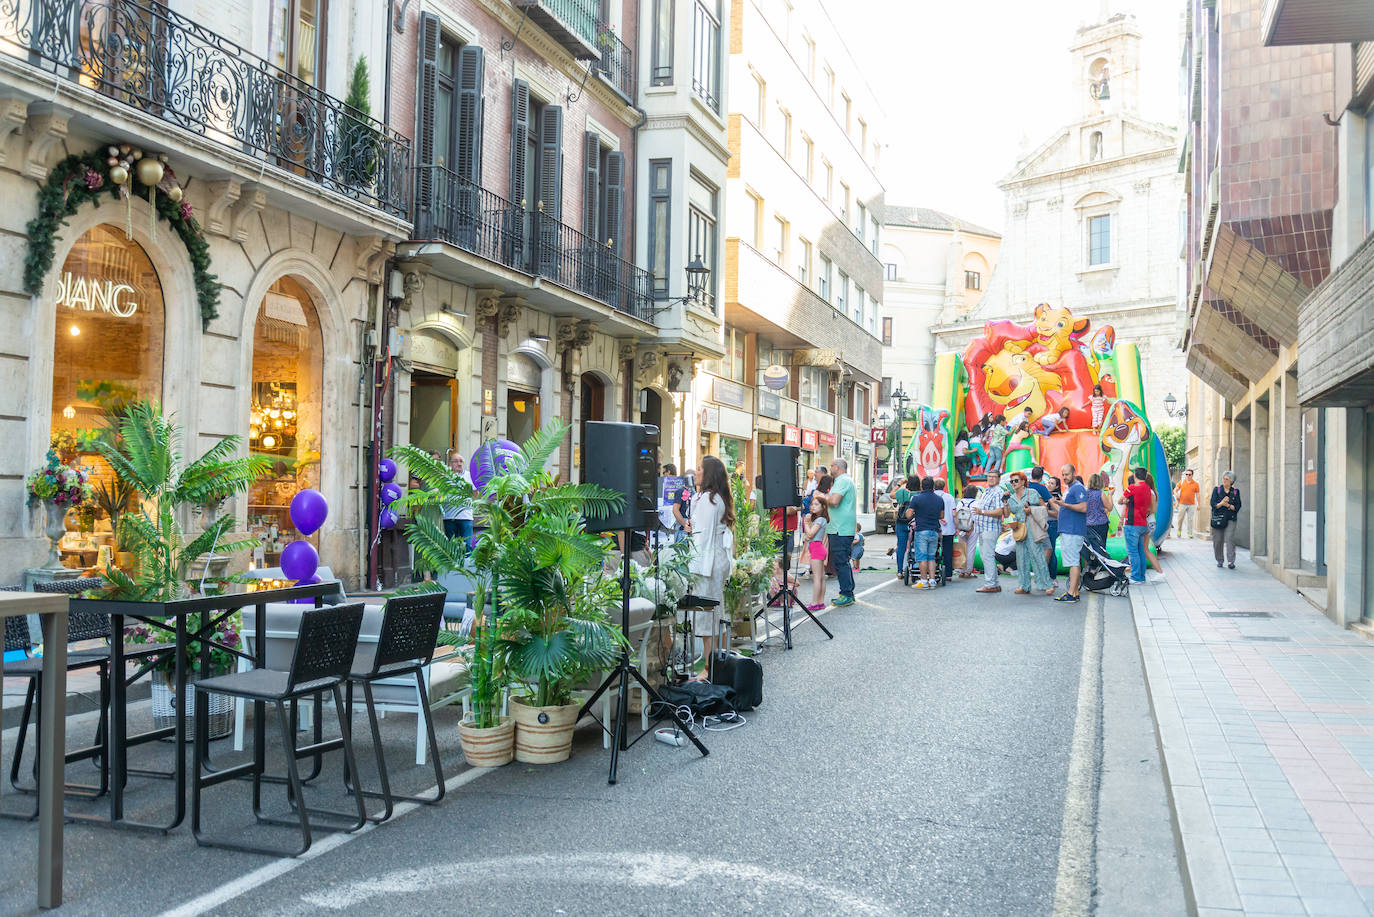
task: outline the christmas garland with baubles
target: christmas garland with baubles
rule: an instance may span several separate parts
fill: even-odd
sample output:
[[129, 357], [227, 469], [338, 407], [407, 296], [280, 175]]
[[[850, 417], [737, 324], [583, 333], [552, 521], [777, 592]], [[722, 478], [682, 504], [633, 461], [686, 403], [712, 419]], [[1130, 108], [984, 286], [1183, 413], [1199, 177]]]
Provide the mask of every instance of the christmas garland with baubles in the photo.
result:
[[124, 226], [126, 238], [132, 239], [132, 194], [146, 195], [151, 206], [149, 234], [156, 238], [158, 216], [168, 223], [184, 243], [192, 264], [203, 331], [218, 314], [220, 283], [210, 271], [210, 251], [189, 202], [183, 200], [183, 190], [172, 170], [167, 165], [167, 155], [149, 153], [125, 143], [65, 158], [52, 169], [45, 183], [39, 188], [37, 214], [27, 225], [29, 244], [24, 266], [24, 290], [30, 295], [39, 296], [54, 261], [56, 234], [87, 201], [100, 206], [103, 196], [124, 202]]

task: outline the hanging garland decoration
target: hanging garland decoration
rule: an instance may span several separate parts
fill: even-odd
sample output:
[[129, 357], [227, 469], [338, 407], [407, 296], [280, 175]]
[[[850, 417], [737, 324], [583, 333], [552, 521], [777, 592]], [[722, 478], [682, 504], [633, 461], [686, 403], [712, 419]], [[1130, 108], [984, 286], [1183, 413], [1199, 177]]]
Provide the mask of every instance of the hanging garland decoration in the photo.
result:
[[132, 239], [131, 195], [136, 193], [135, 182], [142, 185], [151, 205], [149, 234], [156, 239], [158, 216], [167, 222], [183, 241], [191, 261], [203, 330], [217, 317], [220, 292], [217, 276], [210, 272], [211, 261], [209, 247], [173, 172], [166, 164], [166, 155], [154, 155], [124, 144], [65, 158], [52, 169], [45, 183], [39, 188], [37, 215], [26, 225], [29, 241], [24, 267], [24, 290], [33, 297], [40, 294], [55, 257], [55, 241], [58, 231], [88, 201], [99, 207], [104, 196], [124, 201], [126, 238]]

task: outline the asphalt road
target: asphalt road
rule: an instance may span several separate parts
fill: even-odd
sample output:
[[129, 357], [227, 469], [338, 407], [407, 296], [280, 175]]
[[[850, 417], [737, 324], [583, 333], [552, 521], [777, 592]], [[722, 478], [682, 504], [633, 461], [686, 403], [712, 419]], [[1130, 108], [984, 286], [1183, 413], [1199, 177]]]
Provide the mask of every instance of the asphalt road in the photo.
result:
[[[606, 785], [607, 756], [594, 729], [580, 729], [570, 762], [542, 768], [515, 764], [479, 775], [451, 767], [461, 783], [441, 806], [418, 808], [380, 828], [326, 842], [311, 860], [287, 861], [195, 848], [186, 830], [129, 841], [104, 829], [72, 828], [70, 913], [158, 912], [260, 915], [320, 913], [397, 914], [456, 912], [476, 915], [735, 914], [980, 915], [1123, 913], [1146, 901], [1145, 914], [1182, 913], [1182, 896], [1129, 610], [1124, 600], [1088, 601], [1073, 607], [1009, 594], [975, 597], [971, 581], [926, 594], [892, 583], [890, 573], [868, 571], [859, 577], [859, 592], [887, 583], [852, 606], [825, 614], [833, 641], [809, 623], [798, 626], [794, 650], [765, 652], [765, 703], [736, 731], [706, 733], [710, 757], [648, 740], [622, 755], [618, 785]], [[867, 561], [885, 563], [883, 539], [871, 539]], [[84, 864], [101, 878], [80, 880]]]

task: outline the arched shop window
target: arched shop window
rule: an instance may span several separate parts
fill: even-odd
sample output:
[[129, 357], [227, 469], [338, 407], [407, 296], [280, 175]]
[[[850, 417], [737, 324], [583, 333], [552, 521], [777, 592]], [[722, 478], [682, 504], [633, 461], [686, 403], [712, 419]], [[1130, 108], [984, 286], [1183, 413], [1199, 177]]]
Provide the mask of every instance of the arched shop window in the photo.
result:
[[[310, 295], [299, 281], [287, 276], [280, 278], [263, 297], [255, 324], [250, 412], [248, 436], [250, 453], [269, 457], [273, 463], [268, 474], [249, 490], [248, 525], [262, 543], [262, 556], [254, 560], [266, 566], [277, 566], [283, 546], [300, 536], [294, 531], [289, 514], [290, 500], [300, 490], [320, 486], [323, 341], [318, 317]], [[309, 538], [318, 546], [318, 532]]]
[[115, 227], [100, 225], [85, 233], [71, 249], [58, 276], [52, 412], [52, 430], [55, 438], [61, 434], [81, 436], [104, 425], [104, 414], [139, 399], [155, 399], [161, 396], [164, 325], [162, 291], [156, 271], [144, 250]]
[[[102, 487], [113, 496], [113, 472], [93, 448], [97, 434], [106, 424], [107, 415], [137, 400], [161, 398], [164, 343], [164, 310], [161, 284], [151, 260], [137, 243], [126, 239], [122, 229], [100, 224], [80, 237], [68, 254], [57, 277], [51, 423], [51, 442], [63, 461], [89, 467], [98, 495]], [[97, 546], [114, 542], [108, 516], [98, 500], [84, 505], [79, 527], [90, 535], [85, 564], [93, 563]], [[63, 560], [78, 563], [79, 559], [64, 549]]]

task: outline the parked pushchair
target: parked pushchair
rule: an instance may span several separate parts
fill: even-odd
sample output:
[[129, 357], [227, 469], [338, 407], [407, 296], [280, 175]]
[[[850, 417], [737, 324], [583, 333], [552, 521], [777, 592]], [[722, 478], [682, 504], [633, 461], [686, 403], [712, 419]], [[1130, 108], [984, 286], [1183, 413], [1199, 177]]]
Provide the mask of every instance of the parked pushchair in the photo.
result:
[[1084, 545], [1083, 552], [1086, 559], [1082, 577], [1082, 585], [1090, 591], [1097, 592], [1105, 591], [1114, 596], [1128, 596], [1130, 578], [1128, 565], [1111, 557], [1090, 541]]
[[[905, 585], [911, 586], [918, 580], [918, 563], [915, 558], [916, 552], [914, 522], [910, 522], [907, 542], [907, 553], [903, 577]], [[939, 538], [937, 542], [935, 561], [936, 568], [935, 577], [935, 585], [940, 586], [946, 585], [943, 562], [943, 539]]]

